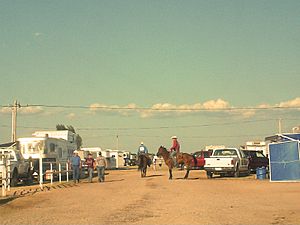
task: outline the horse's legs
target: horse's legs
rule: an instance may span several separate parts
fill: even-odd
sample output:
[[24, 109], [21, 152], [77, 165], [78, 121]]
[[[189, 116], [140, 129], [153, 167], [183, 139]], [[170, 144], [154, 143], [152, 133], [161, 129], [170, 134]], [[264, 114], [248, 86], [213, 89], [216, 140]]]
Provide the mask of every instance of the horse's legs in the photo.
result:
[[186, 175], [185, 173], [184, 179], [187, 179], [189, 175], [189, 168], [187, 168]]
[[171, 181], [172, 177], [172, 169], [169, 169], [169, 178]]

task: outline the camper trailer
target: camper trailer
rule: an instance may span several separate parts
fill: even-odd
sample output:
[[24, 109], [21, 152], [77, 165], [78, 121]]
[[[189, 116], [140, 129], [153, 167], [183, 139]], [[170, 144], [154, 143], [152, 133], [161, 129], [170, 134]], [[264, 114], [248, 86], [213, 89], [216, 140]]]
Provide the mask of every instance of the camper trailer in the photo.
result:
[[[34, 161], [34, 167], [35, 171], [38, 171], [38, 165], [39, 165], [38, 161], [40, 157], [42, 158], [44, 163], [53, 163], [54, 167], [56, 163], [65, 163], [69, 160], [73, 153], [73, 151], [77, 149], [75, 138], [70, 139], [73, 141], [68, 140], [73, 133], [69, 131], [52, 131], [46, 132], [37, 132], [32, 135], [36, 135], [32, 137], [18, 138], [18, 147], [26, 160], [30, 158]], [[49, 166], [43, 167], [43, 170], [48, 169]], [[59, 134], [63, 135], [60, 139]]]

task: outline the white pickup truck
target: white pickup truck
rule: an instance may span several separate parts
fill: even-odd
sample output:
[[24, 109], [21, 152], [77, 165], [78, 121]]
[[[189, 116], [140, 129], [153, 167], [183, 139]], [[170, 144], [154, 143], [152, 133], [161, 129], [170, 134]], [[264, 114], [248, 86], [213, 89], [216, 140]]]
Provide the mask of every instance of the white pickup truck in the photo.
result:
[[221, 176], [230, 175], [235, 177], [239, 177], [240, 173], [250, 174], [249, 165], [249, 161], [242, 151], [236, 148], [223, 148], [221, 149], [215, 149], [210, 157], [211, 158], [207, 158], [205, 163], [204, 168], [207, 174], [207, 178], [212, 178], [214, 174], [221, 175]]
[[28, 182], [32, 182], [32, 173], [33, 171], [30, 165], [29, 161], [25, 160], [22, 155], [20, 151], [12, 148], [0, 148], [0, 178], [2, 178], [2, 174], [7, 173], [7, 171], [8, 167], [6, 159], [10, 161], [10, 184], [12, 187], [17, 185], [17, 184], [20, 180], [24, 180]]

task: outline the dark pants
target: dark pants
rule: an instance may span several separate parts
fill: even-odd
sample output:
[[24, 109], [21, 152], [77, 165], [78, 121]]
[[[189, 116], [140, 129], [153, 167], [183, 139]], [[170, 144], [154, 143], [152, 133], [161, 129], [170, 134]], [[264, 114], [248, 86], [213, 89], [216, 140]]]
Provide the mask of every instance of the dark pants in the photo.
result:
[[73, 166], [73, 180], [74, 182], [78, 181], [79, 183], [80, 174], [80, 170], [79, 166]]
[[101, 167], [97, 166], [98, 177], [98, 181], [100, 182], [104, 182], [105, 178], [105, 167], [103, 166], [99, 166]]

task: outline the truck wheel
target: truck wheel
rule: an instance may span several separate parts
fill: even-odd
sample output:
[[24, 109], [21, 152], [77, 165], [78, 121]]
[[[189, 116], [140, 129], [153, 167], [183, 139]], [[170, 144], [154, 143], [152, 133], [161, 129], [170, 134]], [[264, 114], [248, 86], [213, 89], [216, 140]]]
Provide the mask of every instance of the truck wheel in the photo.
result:
[[13, 173], [12, 177], [10, 181], [10, 186], [13, 187], [17, 186], [18, 182], [18, 174], [17, 170], [14, 170]]
[[251, 172], [250, 168], [249, 167], [246, 173], [246, 176], [249, 176]]
[[213, 173], [211, 172], [207, 172], [207, 178], [210, 179], [213, 177]]
[[239, 177], [240, 173], [239, 171], [239, 167], [237, 165], [236, 171], [234, 173], [234, 177]]

